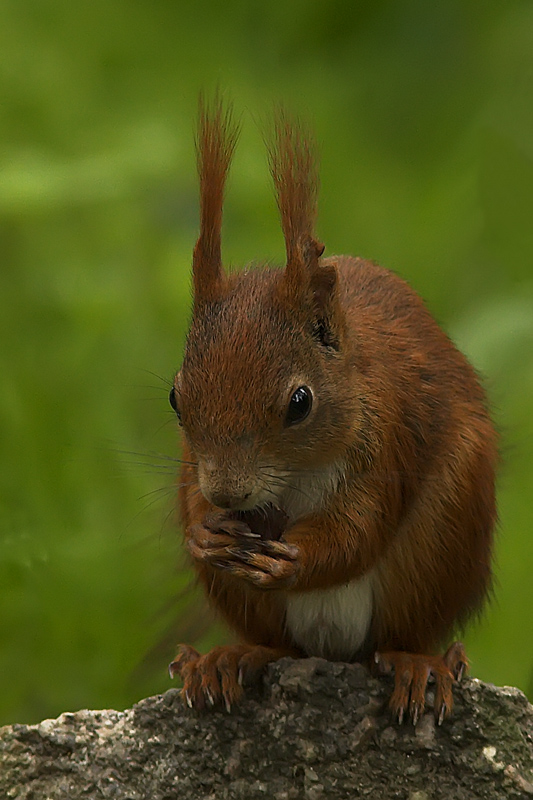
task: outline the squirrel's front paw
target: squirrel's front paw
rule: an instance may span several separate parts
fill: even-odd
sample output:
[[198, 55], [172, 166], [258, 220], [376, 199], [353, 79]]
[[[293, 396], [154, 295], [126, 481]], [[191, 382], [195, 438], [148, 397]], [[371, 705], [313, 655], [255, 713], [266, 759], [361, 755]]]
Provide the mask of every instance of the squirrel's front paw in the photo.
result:
[[268, 589], [277, 589], [288, 588], [295, 583], [299, 569], [299, 547], [281, 541], [267, 540], [252, 532], [246, 523], [232, 519], [222, 513], [207, 515], [202, 525], [193, 525], [189, 530], [188, 548], [195, 559], [220, 570], [228, 571], [236, 577], [247, 581], [259, 588]]

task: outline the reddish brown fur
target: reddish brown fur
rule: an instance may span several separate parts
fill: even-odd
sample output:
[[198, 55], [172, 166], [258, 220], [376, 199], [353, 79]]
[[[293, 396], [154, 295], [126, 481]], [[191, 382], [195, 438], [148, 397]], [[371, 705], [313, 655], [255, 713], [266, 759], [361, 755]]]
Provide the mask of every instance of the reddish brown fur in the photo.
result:
[[293, 290], [299, 293], [305, 281], [304, 272], [307, 260], [312, 260], [312, 268], [316, 269], [318, 258], [325, 248], [314, 239], [313, 231], [316, 214], [316, 203], [318, 188], [318, 175], [313, 144], [310, 138], [305, 136], [300, 124], [290, 119], [284, 110], [280, 109], [275, 120], [274, 135], [268, 147], [271, 172], [276, 192], [282, 228], [286, 242], [287, 265], [285, 273], [287, 283], [293, 284]]
[[197, 149], [197, 163], [200, 187], [200, 234], [194, 251], [193, 260], [194, 294], [196, 304], [208, 301], [217, 296], [223, 278], [221, 252], [221, 232], [224, 191], [227, 174], [234, 152], [238, 137], [239, 130], [233, 119], [231, 107], [224, 108], [221, 98], [217, 96], [213, 109], [210, 114], [202, 98], [200, 104], [198, 132], [196, 145]]
[[[285, 609], [289, 594], [332, 588], [374, 571], [372, 625], [359, 655], [388, 650], [386, 664], [398, 663], [395, 653], [434, 654], [451, 632], [479, 607], [490, 586], [492, 533], [495, 521], [494, 472], [497, 460], [496, 437], [475, 372], [433, 320], [419, 297], [402, 279], [370, 262], [345, 256], [319, 260], [323, 248], [313, 235], [317, 181], [312, 149], [299, 128], [280, 115], [270, 157], [287, 251], [286, 270], [262, 269], [221, 277], [220, 230], [223, 185], [237, 136], [219, 102], [211, 116], [202, 111], [199, 144], [203, 227], [194, 254], [195, 308], [182, 369], [174, 387], [184, 429], [184, 464], [181, 477], [180, 504], [185, 533], [199, 575], [214, 606], [249, 646], [264, 646], [254, 661], [264, 663], [285, 653], [301, 653], [286, 626]], [[312, 475], [325, 476], [333, 464], [341, 475], [332, 491], [325, 490], [315, 506], [291, 519], [279, 543], [247, 538], [246, 530], [232, 532], [233, 509], [245, 509], [250, 494], [260, 504], [281, 493], [277, 469], [287, 469], [316, 495]], [[290, 428], [284, 416], [292, 393], [301, 384], [313, 387], [314, 405], [308, 419]], [[443, 676], [465, 661], [457, 648], [447, 662], [427, 662], [436, 673], [442, 716], [452, 705]], [[418, 716], [422, 672], [413, 655], [411, 677]], [[186, 696], [201, 705], [199, 684], [186, 679]], [[408, 697], [397, 683], [395, 709], [402, 714]], [[216, 505], [229, 510], [213, 522]], [[208, 669], [198, 660], [196, 671]]]

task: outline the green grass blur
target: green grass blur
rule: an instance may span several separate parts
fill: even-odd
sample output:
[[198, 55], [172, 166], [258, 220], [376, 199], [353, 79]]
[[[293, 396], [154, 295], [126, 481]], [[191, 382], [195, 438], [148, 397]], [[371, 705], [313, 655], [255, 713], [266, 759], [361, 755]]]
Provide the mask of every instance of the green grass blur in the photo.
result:
[[175, 641], [220, 639], [224, 632], [205, 632], [190, 596], [172, 511], [176, 434], [166, 384], [179, 364], [188, 317], [190, 255], [197, 230], [197, 194], [192, 136], [198, 91], [220, 86], [233, 97], [245, 124], [228, 191], [224, 236], [226, 263], [241, 264], [252, 259], [283, 259], [283, 248], [259, 127], [279, 99], [311, 120], [320, 142], [322, 180], [318, 232], [330, 252], [346, 252], [372, 258], [404, 275], [426, 299], [432, 311], [484, 375], [503, 437], [496, 591], [492, 606], [466, 636], [473, 674], [490, 681], [517, 685], [533, 694], [532, 578], [533, 402], [533, 7], [527, 2], [388, 0], [315, 0], [262, 3], [234, 0], [218, 3], [39, 0], [4, 0], [0, 5], [0, 677], [0, 722], [31, 721], [82, 707], [120, 707], [169, 686], [165, 671]]

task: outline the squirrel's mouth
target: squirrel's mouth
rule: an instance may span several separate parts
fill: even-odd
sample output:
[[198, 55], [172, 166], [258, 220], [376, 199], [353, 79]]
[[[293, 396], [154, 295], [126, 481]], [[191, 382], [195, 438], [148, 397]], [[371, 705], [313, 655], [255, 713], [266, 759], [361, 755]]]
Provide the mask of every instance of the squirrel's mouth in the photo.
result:
[[269, 540], [280, 540], [288, 524], [288, 515], [281, 509], [271, 503], [248, 510], [234, 512], [235, 518], [245, 522], [249, 527], [252, 532], [258, 534], [262, 539]]

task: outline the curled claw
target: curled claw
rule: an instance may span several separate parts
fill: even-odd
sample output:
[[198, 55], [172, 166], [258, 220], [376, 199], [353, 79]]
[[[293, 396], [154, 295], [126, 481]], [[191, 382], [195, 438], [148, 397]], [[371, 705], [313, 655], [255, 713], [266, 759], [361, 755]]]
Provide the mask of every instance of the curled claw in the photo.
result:
[[392, 664], [388, 661], [384, 655], [378, 652], [375, 652], [374, 657], [374, 661], [378, 668], [381, 674], [389, 674], [392, 670]]
[[[216, 531], [205, 525], [193, 525], [188, 529], [187, 546], [189, 551], [194, 559], [221, 569], [225, 568], [225, 563], [234, 560], [237, 551], [252, 550], [256, 541], [255, 537], [230, 535], [232, 520], [228, 520], [227, 530], [223, 530], [220, 525]], [[218, 515], [211, 515], [211, 522]], [[242, 526], [242, 523], [237, 521], [237, 525]]]
[[252, 566], [257, 567], [272, 575], [281, 574], [281, 572], [287, 569], [288, 564], [297, 560], [299, 553], [299, 549], [293, 545], [288, 545], [277, 542], [263, 541], [257, 542], [245, 542], [225, 548], [225, 552], [236, 560]]
[[213, 560], [209, 562], [211, 566], [219, 570], [234, 571], [234, 567], [231, 561], [217, 560]]
[[452, 673], [457, 681], [461, 680], [469, 665], [464, 646], [461, 642], [457, 641], [450, 646], [444, 655], [443, 660], [446, 665]]
[[266, 664], [287, 655], [295, 655], [292, 651], [256, 646], [237, 645], [215, 648], [205, 655], [201, 655], [191, 647], [181, 645], [176, 659], [171, 664], [171, 676], [179, 675], [183, 679], [182, 697], [187, 706], [198, 710], [222, 705], [229, 714], [242, 695], [244, 683], [258, 678]]
[[197, 650], [188, 645], [180, 645], [178, 649], [178, 653], [176, 657], [169, 665], [168, 669], [171, 679], [177, 676], [182, 676], [183, 669], [190, 663], [195, 661], [200, 655]]
[[299, 547], [285, 542], [272, 540], [267, 540], [263, 542], [263, 553], [272, 555], [274, 557], [278, 557], [290, 560], [296, 560], [300, 553]]
[[255, 533], [250, 530], [246, 530], [248, 531], [241, 531], [237, 534], [241, 537], [252, 539], [261, 539], [261, 538], [260, 534]]
[[[262, 536], [249, 528], [248, 521], [230, 516], [225, 512], [211, 512], [206, 515], [202, 524], [194, 524], [187, 529], [187, 546], [190, 553], [195, 560], [216, 570], [229, 572], [237, 578], [262, 589], [288, 589], [295, 583], [299, 569], [299, 548], [295, 545], [282, 540]], [[254, 524], [253, 514], [250, 523]]]
[[187, 546], [191, 554], [196, 560], [203, 561], [208, 561], [219, 554], [224, 552], [224, 549], [235, 541], [234, 538], [224, 533], [216, 533], [202, 525], [195, 524], [188, 529], [187, 534]]
[[250, 563], [250, 561], [254, 555], [261, 552], [260, 547], [254, 545], [256, 544], [246, 542], [239, 545], [233, 546], [226, 548], [226, 553], [231, 556], [246, 563]]
[[253, 533], [248, 525], [244, 521], [230, 517], [224, 512], [214, 512], [206, 515], [203, 522], [204, 527], [214, 532], [219, 532], [233, 537], [237, 536], [249, 538], [260, 538], [259, 534]]
[[[202, 562], [218, 570], [230, 572], [236, 577], [263, 589], [288, 588], [295, 582], [299, 566], [298, 560], [299, 550], [297, 546], [284, 542], [263, 539], [255, 535], [252, 537], [248, 535], [230, 536], [227, 532], [235, 522], [229, 519], [226, 532], [214, 532], [203, 526], [194, 526], [190, 529], [187, 544], [190, 553], [197, 561]], [[241, 527], [247, 525], [237, 520], [235, 524]], [[212, 523], [216, 515], [210, 515], [208, 522]]]
[[387, 674], [394, 670], [395, 675], [393, 692], [390, 699], [389, 706], [401, 725], [407, 711], [412, 721], [416, 725], [424, 711], [428, 678], [432, 675], [435, 681], [435, 691], [434, 712], [437, 723], [441, 725], [444, 720], [451, 712], [453, 707], [452, 684], [461, 677], [467, 664], [463, 644], [456, 642], [448, 650], [444, 656], [429, 656], [399, 652], [375, 653], [374, 660], [381, 674]]

